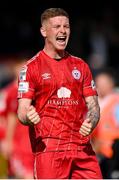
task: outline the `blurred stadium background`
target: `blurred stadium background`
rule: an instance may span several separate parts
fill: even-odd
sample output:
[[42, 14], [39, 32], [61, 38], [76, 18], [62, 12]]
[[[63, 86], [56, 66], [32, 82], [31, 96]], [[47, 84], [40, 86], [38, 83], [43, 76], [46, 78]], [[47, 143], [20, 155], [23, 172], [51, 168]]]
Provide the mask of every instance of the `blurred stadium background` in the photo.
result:
[[[72, 32], [68, 47], [67, 48], [73, 55], [79, 56], [83, 58], [91, 64], [94, 69], [99, 67], [105, 65], [113, 66], [117, 71], [119, 64], [118, 66], [119, 52], [119, 20], [118, 22], [119, 14], [119, 9], [116, 1], [94, 1], [96, 2], [88, 1], [81, 1], [77, 2], [69, 1], [71, 2], [66, 1], [44, 0], [28, 0], [14, 1], [5, 0], [0, 2], [0, 20], [1, 24], [0, 37], [0, 62], [9, 60], [9, 56], [14, 56], [15, 53], [20, 53], [27, 52], [31, 56], [40, 50], [43, 46], [43, 40], [39, 32], [40, 22], [40, 15], [45, 8], [52, 7], [62, 7], [67, 10], [70, 16], [71, 22], [71, 28]], [[2, 81], [0, 77], [0, 86], [2, 86]], [[2, 67], [1, 73], [3, 73], [3, 62]]]
[[[18, 57], [23, 57], [29, 59], [39, 51], [43, 46], [43, 40], [40, 34], [39, 27], [40, 29], [40, 16], [44, 9], [52, 7], [60, 7], [65, 9], [69, 13], [71, 24], [71, 35], [67, 50], [71, 53], [76, 56], [82, 57], [86, 62], [88, 62], [95, 76], [98, 70], [104, 67], [111, 66], [117, 74], [117, 84], [119, 84], [119, 78], [118, 74], [119, 68], [119, 6], [117, 5], [117, 1], [86, 1], [80, 1], [76, 2], [72, 1], [41, 0], [19, 0], [15, 1], [11, 0], [1, 0], [0, 3], [0, 67], [0, 90], [2, 89], [14, 79], [14, 75], [12, 70], [15, 61], [17, 61]], [[2, 165], [0, 162], [0, 170]]]

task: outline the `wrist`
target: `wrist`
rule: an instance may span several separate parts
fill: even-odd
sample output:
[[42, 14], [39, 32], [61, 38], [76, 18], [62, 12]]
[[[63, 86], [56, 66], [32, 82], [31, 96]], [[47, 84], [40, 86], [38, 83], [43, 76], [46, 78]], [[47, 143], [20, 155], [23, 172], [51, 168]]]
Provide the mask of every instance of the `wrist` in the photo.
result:
[[28, 125], [32, 125], [34, 124], [30, 121], [28, 120], [30, 119], [25, 118], [27, 119], [20, 120], [20, 121], [23, 125], [30, 126]]

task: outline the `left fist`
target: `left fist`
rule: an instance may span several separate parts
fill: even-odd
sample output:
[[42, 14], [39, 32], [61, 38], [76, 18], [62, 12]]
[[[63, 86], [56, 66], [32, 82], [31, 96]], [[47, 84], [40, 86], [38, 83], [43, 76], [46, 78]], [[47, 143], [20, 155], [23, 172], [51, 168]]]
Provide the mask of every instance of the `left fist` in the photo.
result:
[[85, 119], [81, 126], [79, 131], [81, 135], [86, 136], [90, 135], [93, 129], [93, 126], [91, 120], [87, 118], [88, 119]]

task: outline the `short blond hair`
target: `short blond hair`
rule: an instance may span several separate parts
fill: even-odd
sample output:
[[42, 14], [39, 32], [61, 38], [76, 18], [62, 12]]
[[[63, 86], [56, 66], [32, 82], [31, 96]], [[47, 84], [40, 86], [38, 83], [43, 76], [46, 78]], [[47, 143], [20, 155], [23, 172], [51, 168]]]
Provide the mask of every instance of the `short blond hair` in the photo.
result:
[[46, 9], [41, 15], [41, 25], [42, 25], [44, 21], [48, 20], [50, 18], [58, 16], [64, 16], [68, 18], [69, 18], [69, 15], [68, 14], [64, 9], [60, 8], [48, 8], [50, 9]]

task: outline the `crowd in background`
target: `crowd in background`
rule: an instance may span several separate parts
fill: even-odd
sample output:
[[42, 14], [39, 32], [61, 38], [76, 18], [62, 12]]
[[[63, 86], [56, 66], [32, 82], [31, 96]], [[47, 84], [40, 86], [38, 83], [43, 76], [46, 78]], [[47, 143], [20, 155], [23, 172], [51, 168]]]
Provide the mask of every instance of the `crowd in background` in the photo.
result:
[[[100, 121], [96, 129], [92, 135], [92, 144], [98, 158], [104, 178], [119, 178], [119, 131], [119, 78], [118, 74], [119, 66], [118, 62], [119, 58], [118, 52], [119, 48], [119, 36], [118, 11], [110, 6], [109, 8], [104, 8], [103, 11], [95, 16], [83, 13], [78, 16], [78, 12], [76, 7], [76, 13], [74, 10], [74, 17], [72, 17], [72, 38], [70, 39], [70, 43], [67, 50], [76, 56], [82, 57], [86, 61], [88, 62], [94, 75], [97, 89], [99, 96], [99, 102], [101, 113]], [[19, 178], [32, 178], [32, 174], [31, 172], [33, 168], [32, 160], [33, 158], [30, 151], [30, 145], [24, 144], [24, 141], [28, 143], [27, 138], [28, 132], [27, 127], [22, 128], [20, 124], [18, 124], [16, 111], [17, 105], [15, 105], [17, 100], [16, 89], [16, 77], [18, 74], [17, 67], [22, 63], [32, 57], [42, 46], [42, 40], [39, 32], [36, 31], [35, 27], [40, 25], [40, 21], [37, 16], [37, 22], [34, 23], [35, 16], [34, 13], [39, 14], [34, 11], [31, 13], [34, 17], [30, 19], [27, 13], [25, 17], [25, 12], [17, 19], [12, 11], [4, 11], [2, 18], [2, 30], [0, 36], [2, 40], [0, 52], [0, 178], [8, 178], [12, 177]], [[22, 157], [27, 155], [31, 156], [31, 159], [26, 159], [26, 162], [22, 162], [23, 158]], [[24, 133], [25, 139], [20, 140], [20, 133]], [[14, 115], [12, 119], [12, 125], [8, 126], [10, 121], [11, 114]], [[21, 146], [20, 155], [16, 146]], [[11, 160], [12, 162], [13, 169], [11, 169]], [[69, 8], [67, 8], [71, 13], [73, 14]], [[17, 141], [15, 140], [15, 136], [17, 136]], [[30, 170], [26, 172], [26, 168]], [[14, 130], [17, 129], [17, 132]]]

